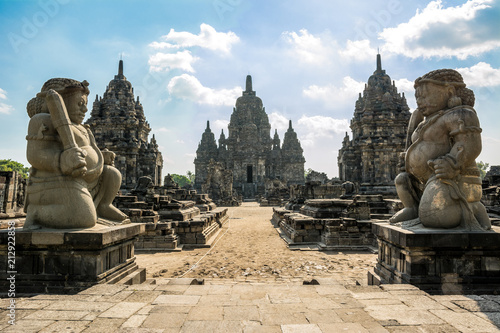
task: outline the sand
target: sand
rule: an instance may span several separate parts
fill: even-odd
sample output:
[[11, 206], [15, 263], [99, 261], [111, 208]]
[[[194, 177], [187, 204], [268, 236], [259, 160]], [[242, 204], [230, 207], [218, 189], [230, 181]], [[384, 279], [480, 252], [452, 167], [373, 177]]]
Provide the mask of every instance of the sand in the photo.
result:
[[248, 202], [239, 207], [231, 207], [228, 212], [230, 219], [222, 229], [210, 249], [206, 248], [186, 250], [179, 252], [145, 253], [136, 255], [139, 266], [146, 268], [148, 278], [160, 277], [167, 278], [184, 277], [210, 279], [225, 279], [270, 282], [309, 281], [313, 278], [334, 278], [350, 284], [355, 283], [366, 285], [368, 270], [375, 266], [376, 254], [359, 251], [312, 251], [290, 250], [271, 222], [272, 214], [272, 207], [260, 207], [254, 202]]

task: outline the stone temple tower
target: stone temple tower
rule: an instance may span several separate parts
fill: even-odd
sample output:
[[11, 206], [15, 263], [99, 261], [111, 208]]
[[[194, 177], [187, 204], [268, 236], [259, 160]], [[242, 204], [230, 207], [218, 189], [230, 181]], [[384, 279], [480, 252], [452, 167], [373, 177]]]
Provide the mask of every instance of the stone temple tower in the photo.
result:
[[288, 184], [304, 184], [304, 161], [303, 152], [296, 134], [291, 125], [286, 133], [282, 148], [276, 131], [274, 139], [270, 138], [271, 126], [262, 101], [253, 90], [252, 83], [252, 78], [249, 74], [246, 78], [246, 89], [237, 100], [230, 119], [227, 139], [222, 131], [219, 141], [219, 146], [215, 149], [215, 138], [209, 127], [208, 123], [197, 151], [197, 156], [195, 160], [195, 187], [199, 190], [206, 179], [206, 167], [211, 159], [222, 163], [226, 169], [232, 170], [233, 178], [233, 188], [245, 198], [252, 198], [265, 193], [265, 180], [270, 179], [280, 179]]
[[363, 92], [356, 101], [354, 116], [351, 121], [352, 139], [351, 141], [347, 132], [338, 155], [339, 178], [343, 181], [352, 181], [359, 185], [360, 193], [371, 194], [395, 194], [394, 180], [398, 172], [398, 155], [405, 150], [406, 131], [410, 116], [409, 108], [404, 94], [398, 93], [394, 83], [382, 68], [380, 53], [378, 54], [375, 72], [370, 76]]
[[148, 143], [148, 136], [151, 129], [145, 118], [143, 107], [138, 96], [135, 100], [132, 85], [123, 74], [123, 61], [120, 59], [118, 73], [110, 82], [101, 98], [96, 95], [90, 118], [86, 122], [90, 127], [95, 137], [96, 142], [100, 149], [106, 148], [116, 153], [115, 165], [122, 174], [122, 190], [135, 188], [138, 178], [145, 176], [151, 177], [155, 185], [161, 185], [163, 160], [154, 136]]

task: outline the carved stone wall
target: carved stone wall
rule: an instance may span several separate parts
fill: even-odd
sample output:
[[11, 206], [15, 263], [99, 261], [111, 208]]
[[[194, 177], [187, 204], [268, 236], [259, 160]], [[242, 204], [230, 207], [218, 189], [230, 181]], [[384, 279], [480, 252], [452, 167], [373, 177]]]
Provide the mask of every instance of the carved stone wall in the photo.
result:
[[97, 145], [101, 149], [107, 148], [116, 154], [115, 165], [120, 171], [122, 175], [122, 189], [134, 189], [139, 178], [148, 175], [153, 181], [154, 185], [161, 185], [163, 160], [154, 136], [148, 143], [148, 136], [151, 129], [145, 117], [143, 107], [138, 98], [135, 99], [132, 85], [123, 74], [123, 61], [120, 59], [118, 75], [111, 80], [102, 97], [97, 96], [93, 104], [91, 116], [86, 122], [90, 127], [95, 137]]
[[0, 171], [0, 218], [19, 216], [24, 215], [23, 211], [26, 186], [26, 181], [15, 171]]
[[261, 100], [252, 89], [252, 77], [248, 75], [246, 81], [246, 89], [237, 100], [228, 127], [228, 137], [226, 138], [223, 130], [220, 136], [218, 147], [208, 122], [197, 151], [197, 156], [195, 160], [195, 188], [201, 190], [202, 185], [206, 183], [208, 175], [208, 170], [210, 159], [222, 163], [224, 168], [231, 170], [233, 178], [233, 189], [245, 198], [254, 198], [265, 193], [265, 180], [270, 179], [279, 179], [289, 184], [304, 184], [304, 165], [305, 161], [300, 143], [290, 121], [289, 127], [284, 137], [283, 145], [281, 147], [279, 137], [276, 131], [273, 140], [270, 135], [271, 126]]
[[398, 172], [398, 155], [405, 150], [406, 131], [410, 115], [409, 109], [404, 94], [398, 93], [394, 83], [382, 68], [380, 55], [377, 55], [377, 69], [369, 79], [362, 94], [360, 93], [356, 102], [354, 116], [351, 121], [352, 139], [351, 141], [347, 132], [338, 155], [339, 177], [341, 181], [351, 181], [359, 185], [360, 193], [372, 194], [383, 193], [395, 194], [394, 180]]

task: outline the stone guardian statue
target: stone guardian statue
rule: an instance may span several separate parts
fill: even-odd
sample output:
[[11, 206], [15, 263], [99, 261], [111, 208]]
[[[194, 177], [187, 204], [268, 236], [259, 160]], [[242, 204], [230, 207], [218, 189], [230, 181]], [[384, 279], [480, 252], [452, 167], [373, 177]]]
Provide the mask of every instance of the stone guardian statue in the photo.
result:
[[481, 151], [481, 129], [474, 105], [474, 93], [466, 87], [462, 77], [457, 71], [450, 69], [440, 69], [428, 73], [416, 80], [414, 86], [416, 90], [415, 95], [418, 107], [413, 113], [409, 123], [406, 150], [401, 156], [404, 160], [402, 170], [395, 180], [398, 195], [405, 207], [390, 219], [391, 224], [401, 222], [403, 227], [415, 226], [420, 224], [428, 228], [458, 228], [468, 230], [487, 230], [492, 227], [485, 208], [480, 201], [482, 194], [480, 174], [475, 160]]
[[54, 78], [47, 81], [35, 98], [31, 99], [27, 106], [27, 110], [30, 117], [27, 139], [27, 158], [31, 166], [30, 177], [28, 181], [25, 210], [27, 215], [24, 229], [32, 229], [41, 227], [54, 228], [89, 228], [95, 226], [98, 218], [114, 221], [122, 221], [126, 219], [126, 215], [113, 206], [112, 202], [120, 187], [122, 174], [113, 166], [114, 153], [106, 150], [102, 153], [96, 145], [93, 134], [87, 126], [82, 124], [87, 109], [88, 83], [66, 78]]

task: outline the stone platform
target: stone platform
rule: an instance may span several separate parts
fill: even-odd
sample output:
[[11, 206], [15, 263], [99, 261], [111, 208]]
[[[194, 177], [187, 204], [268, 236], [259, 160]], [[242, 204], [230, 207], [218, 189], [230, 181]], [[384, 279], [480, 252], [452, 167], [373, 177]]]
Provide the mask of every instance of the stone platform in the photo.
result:
[[[189, 333], [214, 332], [248, 333], [252, 332], [303, 333], [360, 332], [498, 332], [500, 325], [500, 301], [497, 296], [429, 295], [410, 285], [359, 286], [335, 280], [316, 278], [317, 283], [304, 285], [301, 281], [281, 283], [264, 283], [256, 281], [211, 280], [205, 279], [200, 286], [200, 280], [190, 279], [157, 279], [155, 284], [142, 284], [137, 286], [115, 285], [96, 285], [75, 295], [37, 295], [16, 298], [15, 326], [8, 324], [9, 317], [5, 313], [0, 323], [0, 330], [7, 332], [175, 332]], [[10, 305], [11, 298], [1, 298], [0, 305], [4, 309]]]
[[186, 201], [171, 200], [167, 201], [160, 201], [159, 206], [158, 213], [160, 217], [160, 220], [165, 220], [186, 221], [200, 214], [200, 209], [194, 205], [197, 204], [193, 201]]
[[[0, 275], [0, 287], [3, 292], [9, 290], [6, 278], [15, 274], [16, 293], [73, 293], [96, 284], [109, 283], [115, 283], [133, 275], [138, 283], [145, 281], [145, 269], [140, 270], [135, 262], [134, 247], [135, 238], [144, 231], [144, 224], [128, 224], [116, 226], [107, 226], [97, 225], [93, 228], [87, 229], [44, 229], [29, 231], [15, 228], [15, 247], [9, 249], [10, 238], [7, 230], [0, 231], [0, 264], [2, 268]], [[15, 258], [12, 262], [12, 252], [15, 252]]]
[[180, 243], [188, 247], [210, 247], [210, 242], [221, 229], [222, 226], [229, 220], [229, 216], [227, 214], [227, 208], [220, 208], [220, 207], [210, 211], [199, 215], [187, 221], [174, 221], [176, 234], [178, 235]]
[[431, 294], [493, 294], [500, 295], [500, 227], [492, 227], [491, 231], [468, 232], [456, 230], [440, 230], [424, 229], [416, 231], [410, 231], [385, 223], [375, 223], [372, 227], [372, 231], [378, 239], [379, 251], [377, 263], [374, 272], [370, 272], [368, 278], [368, 284], [390, 283], [395, 284], [412, 284]]
[[370, 211], [371, 205], [365, 199], [358, 196], [353, 200], [331, 199], [316, 199], [306, 200], [299, 212], [282, 208], [274, 208], [272, 221], [274, 225], [280, 228], [282, 237], [290, 245], [295, 245], [316, 243], [321, 250], [362, 250], [375, 251], [376, 240], [372, 233], [371, 226]]
[[156, 222], [154, 223], [145, 223], [145, 232], [139, 236], [135, 243], [135, 247], [136, 251], [171, 251], [182, 250], [178, 245], [178, 237], [176, 233], [172, 222]]

